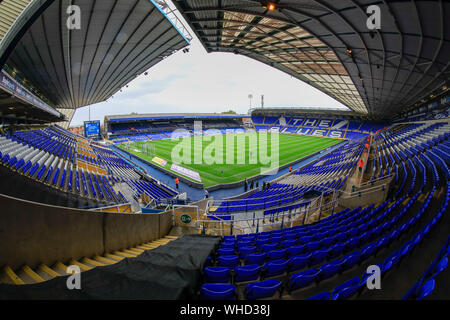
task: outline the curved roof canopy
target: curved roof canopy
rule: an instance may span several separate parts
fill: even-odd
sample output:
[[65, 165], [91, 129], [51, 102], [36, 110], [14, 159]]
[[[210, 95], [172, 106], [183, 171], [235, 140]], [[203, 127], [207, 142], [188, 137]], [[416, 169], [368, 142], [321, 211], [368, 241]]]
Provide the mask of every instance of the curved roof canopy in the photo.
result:
[[[235, 52], [263, 62], [306, 82], [331, 96], [356, 112], [375, 118], [390, 118], [423, 98], [449, 81], [450, 31], [450, 2], [439, 0], [406, 1], [400, 0], [282, 0], [269, 2], [262, 0], [175, 0], [175, 4], [193, 29], [208, 52]], [[374, 4], [380, 9], [381, 29], [369, 29], [367, 8]]]
[[[137, 76], [176, 51], [188, 45], [188, 41], [153, 0], [58, 0], [35, 0], [20, 17], [27, 22], [10, 27], [7, 35], [9, 43], [2, 43], [4, 55], [0, 58], [13, 73], [18, 73], [46, 97], [53, 106], [71, 119], [76, 108], [100, 102], [106, 100]], [[68, 20], [76, 27], [76, 12], [67, 8], [73, 4], [80, 8], [80, 28], [68, 28]]]

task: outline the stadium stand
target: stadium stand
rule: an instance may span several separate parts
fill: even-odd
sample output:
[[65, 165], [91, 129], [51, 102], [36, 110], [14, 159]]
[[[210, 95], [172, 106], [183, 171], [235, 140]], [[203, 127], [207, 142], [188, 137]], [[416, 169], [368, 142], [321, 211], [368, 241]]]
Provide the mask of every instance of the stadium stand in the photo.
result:
[[[145, 115], [106, 116], [104, 122], [107, 129], [108, 138], [116, 144], [127, 142], [141, 142], [153, 140], [161, 140], [171, 138], [176, 130], [185, 130], [191, 135], [195, 135], [194, 122], [201, 122], [201, 130], [205, 131], [210, 130], [215, 130], [224, 134], [226, 129], [231, 130], [243, 128], [242, 115], [195, 114], [149, 114]], [[178, 135], [183, 133], [175, 133]]]
[[[324, 118], [313, 118], [305, 114], [300, 113], [296, 116], [290, 115], [268, 116], [264, 116], [258, 115], [264, 110], [256, 109], [252, 114], [252, 120], [256, 130], [276, 131], [282, 133], [318, 136], [356, 140], [366, 136], [379, 130], [387, 126], [385, 122], [356, 121], [337, 117], [332, 118], [328, 117]], [[280, 125], [280, 121], [284, 123], [284, 125]]]
[[[414, 253], [414, 248], [419, 246], [425, 237], [436, 229], [447, 211], [450, 195], [448, 163], [450, 159], [447, 150], [450, 122], [446, 122], [400, 125], [381, 132], [376, 136], [375, 159], [379, 158], [385, 149], [389, 151], [384, 167], [402, 166], [404, 170], [400, 172], [393, 195], [381, 204], [343, 210], [316, 223], [277, 230], [236, 236], [225, 236], [224, 240], [204, 271], [204, 284], [199, 295], [204, 299], [250, 299], [275, 298], [348, 299], [354, 297], [370, 298], [365, 281], [371, 275], [363, 272], [370, 261], [376, 261], [384, 278], [389, 273], [398, 273], [399, 265]], [[448, 263], [448, 240], [423, 276], [404, 297], [420, 299], [428, 296], [436, 285], [434, 277], [444, 270]], [[377, 164], [374, 170], [380, 171]]]

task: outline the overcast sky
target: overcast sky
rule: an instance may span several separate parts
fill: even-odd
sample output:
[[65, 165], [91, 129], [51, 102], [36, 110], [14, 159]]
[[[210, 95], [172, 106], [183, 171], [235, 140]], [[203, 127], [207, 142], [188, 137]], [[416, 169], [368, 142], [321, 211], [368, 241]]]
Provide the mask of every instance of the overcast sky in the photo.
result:
[[[261, 106], [261, 94], [264, 94], [264, 105], [276, 107], [295, 107], [304, 106], [327, 107], [338, 107], [343, 105], [316, 89], [276, 69], [241, 55], [226, 53], [214, 53], [208, 54], [198, 40], [192, 39], [189, 53], [178, 52], [164, 60], [149, 70], [147, 76], [142, 75], [130, 83], [128, 87], [117, 93], [106, 102], [91, 105], [91, 120], [103, 120], [105, 115], [129, 114], [133, 112], [142, 113], [176, 113], [180, 112], [195, 113], [223, 112], [231, 109], [239, 113], [247, 113], [250, 106], [249, 94], [253, 94], [252, 107]], [[89, 107], [84, 107], [77, 110], [70, 126], [80, 125], [89, 119]]]

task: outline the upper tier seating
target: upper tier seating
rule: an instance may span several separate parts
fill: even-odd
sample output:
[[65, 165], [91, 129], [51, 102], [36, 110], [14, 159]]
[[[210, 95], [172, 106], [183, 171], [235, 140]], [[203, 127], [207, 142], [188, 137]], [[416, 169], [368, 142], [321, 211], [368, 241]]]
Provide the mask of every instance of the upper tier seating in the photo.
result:
[[312, 118], [301, 116], [296, 117], [290, 116], [282, 116], [278, 117], [268, 116], [251, 116], [256, 130], [277, 130], [281, 133], [299, 134], [306, 135], [318, 136], [347, 139], [352, 140], [357, 140], [377, 131], [385, 127], [387, 123], [381, 123], [358, 121], [352, 121], [335, 118]]
[[[141, 141], [166, 139], [171, 136], [172, 133], [178, 129], [183, 129], [192, 131], [194, 128], [194, 121], [198, 121], [198, 119], [176, 119], [176, 121], [170, 121], [167, 119], [162, 118], [157, 120], [153, 119], [147, 120], [139, 120], [135, 118], [133, 122], [125, 123], [118, 123], [115, 121], [109, 123], [109, 131], [110, 139], [114, 141], [115, 139], [134, 141]], [[202, 121], [202, 130], [217, 129], [219, 130], [237, 128], [243, 124], [235, 119], [211, 119], [205, 118], [200, 121]]]

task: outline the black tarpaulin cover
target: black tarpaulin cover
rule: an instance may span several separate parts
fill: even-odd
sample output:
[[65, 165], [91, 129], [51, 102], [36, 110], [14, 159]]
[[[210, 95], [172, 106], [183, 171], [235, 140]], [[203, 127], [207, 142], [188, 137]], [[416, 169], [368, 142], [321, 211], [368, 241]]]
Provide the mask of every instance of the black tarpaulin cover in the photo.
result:
[[81, 289], [67, 289], [67, 276], [58, 277], [42, 283], [29, 285], [14, 285], [0, 284], [0, 299], [127, 299], [194, 299], [201, 279], [201, 271], [207, 258], [215, 249], [220, 241], [220, 237], [193, 235], [187, 235], [152, 250], [147, 250], [135, 258], [126, 258], [116, 264], [100, 267], [81, 273]]

